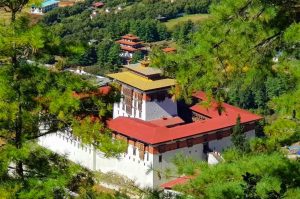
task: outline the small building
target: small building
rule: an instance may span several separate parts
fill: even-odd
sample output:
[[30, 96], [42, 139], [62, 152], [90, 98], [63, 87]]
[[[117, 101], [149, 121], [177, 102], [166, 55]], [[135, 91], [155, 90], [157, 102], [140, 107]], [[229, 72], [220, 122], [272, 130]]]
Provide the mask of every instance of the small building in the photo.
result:
[[34, 4], [31, 8], [31, 14], [37, 14], [42, 15], [47, 12], [53, 10], [53, 9], [58, 7], [59, 5], [59, 1], [55, 0], [44, 0], [42, 4], [39, 6], [35, 6]]
[[105, 4], [102, 2], [95, 2], [91, 5], [95, 8], [102, 8]]
[[161, 22], [165, 22], [169, 19], [168, 18], [161, 15], [159, 15], [156, 17], [156, 21], [157, 20]]
[[168, 53], [173, 53], [177, 52], [176, 48], [167, 47], [167, 48], [162, 49], [163, 52]]
[[96, 11], [98, 10], [93, 10], [91, 15], [90, 16], [91, 21], [92, 20], [98, 16], [100, 14]]
[[116, 41], [120, 46], [122, 51], [120, 55], [120, 57], [124, 58], [126, 60], [131, 60], [135, 52], [141, 51], [145, 56], [147, 53], [147, 51], [144, 46], [142, 40], [141, 42], [140, 38], [132, 34], [128, 34], [123, 36], [122, 37], [120, 40]]

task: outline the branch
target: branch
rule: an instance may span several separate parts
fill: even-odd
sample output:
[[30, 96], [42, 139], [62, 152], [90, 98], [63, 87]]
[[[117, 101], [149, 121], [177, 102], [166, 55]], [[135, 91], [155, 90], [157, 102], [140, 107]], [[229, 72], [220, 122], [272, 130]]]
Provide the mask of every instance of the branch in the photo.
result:
[[55, 133], [59, 130], [57, 129], [53, 130], [51, 130], [44, 133], [43, 133], [33, 136], [27, 138], [28, 140], [32, 140], [37, 139], [46, 135], [53, 134], [51, 133]]
[[279, 32], [274, 35], [270, 36], [270, 37], [265, 39], [255, 46], [255, 48], [262, 47], [266, 45], [274, 39], [281, 35], [282, 33], [282, 31]]

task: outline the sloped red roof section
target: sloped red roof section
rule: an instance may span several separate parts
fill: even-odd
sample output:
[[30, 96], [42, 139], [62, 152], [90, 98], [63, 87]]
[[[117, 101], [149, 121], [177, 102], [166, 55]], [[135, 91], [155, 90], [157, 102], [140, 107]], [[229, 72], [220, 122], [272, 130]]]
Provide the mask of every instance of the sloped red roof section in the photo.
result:
[[166, 48], [165, 49], [164, 47], [163, 52], [168, 53], [174, 52], [178, 51], [174, 48], [168, 47]]
[[165, 189], [171, 189], [175, 186], [177, 185], [181, 185], [186, 183], [190, 180], [194, 178], [193, 177], [187, 176], [181, 176], [183, 177], [179, 177], [175, 179], [165, 183], [159, 186]]
[[139, 40], [139, 37], [136, 36], [132, 34], [128, 34], [121, 37], [124, 39], [133, 40]]
[[73, 97], [80, 99], [89, 98], [87, 97], [96, 96], [105, 95], [109, 94], [110, 90], [111, 92], [111, 87], [109, 86], [102, 86], [104, 87], [99, 87], [98, 90], [97, 90], [93, 92], [85, 93], [81, 93], [73, 92]]
[[92, 6], [97, 7], [103, 7], [105, 4], [102, 2], [96, 2], [92, 4], [94, 5]]
[[180, 117], [176, 116], [176, 117], [165, 118], [149, 121], [149, 122], [158, 126], [169, 127], [169, 126], [178, 125], [185, 123]]
[[126, 46], [121, 46], [121, 49], [125, 51], [134, 52], [138, 50], [138, 49], [132, 47]]

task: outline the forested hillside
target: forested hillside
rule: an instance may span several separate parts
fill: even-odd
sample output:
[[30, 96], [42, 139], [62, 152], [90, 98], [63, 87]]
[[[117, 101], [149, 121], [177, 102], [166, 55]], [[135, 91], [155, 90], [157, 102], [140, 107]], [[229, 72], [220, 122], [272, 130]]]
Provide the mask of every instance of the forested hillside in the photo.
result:
[[[62, 8], [56, 9], [46, 14], [40, 24], [47, 30], [49, 37], [58, 37], [59, 44], [50, 48], [51, 50], [38, 57], [40, 61], [47, 63], [54, 63], [54, 55], [59, 55], [66, 58], [66, 66], [82, 66], [97, 65], [98, 69], [101, 70], [116, 70], [121, 65], [119, 55], [120, 51], [115, 41], [125, 34], [131, 33], [136, 35], [146, 42], [154, 42], [164, 40], [170, 40], [173, 34], [166, 28], [165, 24], [156, 19], [160, 16], [170, 19], [179, 17], [184, 14], [207, 13], [210, 2], [206, 0], [178, 0], [173, 3], [169, 1], [108, 1], [104, 1], [106, 7], [96, 10], [97, 16], [91, 20], [90, 16], [93, 11], [91, 8], [93, 1], [89, 0], [83, 3], [79, 3], [70, 8]], [[89, 40], [96, 40], [97, 44], [92, 46], [88, 45]], [[119, 5], [122, 10], [117, 10]], [[111, 12], [105, 12], [107, 8]]]

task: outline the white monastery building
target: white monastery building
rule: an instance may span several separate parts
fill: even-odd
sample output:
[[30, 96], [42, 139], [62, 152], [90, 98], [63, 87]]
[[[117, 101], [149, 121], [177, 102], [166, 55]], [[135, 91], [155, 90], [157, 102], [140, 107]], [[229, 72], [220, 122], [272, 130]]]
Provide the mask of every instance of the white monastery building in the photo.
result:
[[[170, 89], [176, 85], [175, 80], [164, 77], [159, 69], [149, 67], [147, 62], [142, 62], [141, 64], [129, 65], [124, 66], [123, 72], [111, 74], [107, 75], [121, 86], [121, 90], [122, 98], [120, 102], [114, 104], [113, 119], [108, 122], [108, 127], [112, 130], [114, 138], [125, 140], [128, 144], [127, 153], [121, 154], [119, 158], [106, 158], [102, 152], [97, 150], [92, 146], [82, 146], [79, 140], [70, 134], [65, 134], [61, 133], [51, 134], [41, 138], [39, 142], [41, 145], [60, 154], [68, 154], [69, 159], [91, 170], [95, 170], [103, 172], [114, 172], [124, 176], [136, 182], [137, 186], [155, 188], [162, 186], [167, 188], [177, 180], [179, 182], [187, 179], [184, 178], [174, 179], [158, 178], [157, 171], [164, 172], [166, 168], [175, 169], [172, 160], [178, 154], [198, 160], [204, 160], [209, 161], [213, 164], [217, 163], [217, 156], [225, 149], [231, 145], [231, 138], [232, 128], [235, 126], [237, 117], [240, 116], [244, 131], [248, 138], [255, 136], [255, 130], [258, 121], [262, 118], [245, 110], [223, 103], [224, 112], [220, 114], [217, 109], [217, 103], [212, 99], [209, 107], [205, 107], [198, 102], [206, 99], [206, 95], [202, 92], [197, 92], [193, 94], [194, 103], [190, 106], [172, 100], [172, 96], [169, 93]], [[102, 87], [103, 93], [109, 92], [109, 87]], [[149, 167], [153, 169], [149, 173]]]

